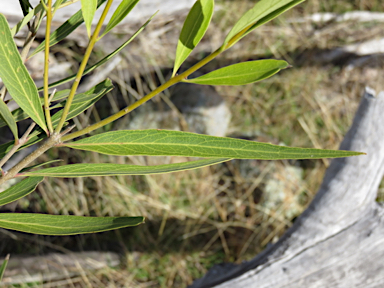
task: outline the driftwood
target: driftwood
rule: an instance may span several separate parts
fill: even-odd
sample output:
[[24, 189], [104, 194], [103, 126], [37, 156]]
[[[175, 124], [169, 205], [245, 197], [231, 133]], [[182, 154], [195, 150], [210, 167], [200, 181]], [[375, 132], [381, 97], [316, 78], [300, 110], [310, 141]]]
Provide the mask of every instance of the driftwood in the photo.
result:
[[383, 123], [384, 99], [384, 90], [376, 98], [374, 92], [367, 88], [352, 125], [340, 147], [343, 150], [365, 151], [368, 155], [333, 160], [327, 171], [320, 189], [313, 201], [307, 209], [281, 239], [277, 243], [258, 255], [253, 260], [237, 265], [220, 265], [213, 268], [201, 279], [195, 281], [191, 287], [282, 287], [384, 287], [384, 207], [375, 201], [379, 184], [384, 173], [384, 127]]
[[11, 257], [7, 266], [2, 282], [4, 285], [21, 284], [37, 282], [46, 282], [55, 283], [58, 285], [50, 287], [61, 287], [60, 280], [63, 280], [83, 274], [90, 273], [108, 267], [117, 267], [120, 263], [119, 257], [116, 253], [110, 252], [80, 252], [65, 254], [53, 253], [42, 256], [21, 256]]

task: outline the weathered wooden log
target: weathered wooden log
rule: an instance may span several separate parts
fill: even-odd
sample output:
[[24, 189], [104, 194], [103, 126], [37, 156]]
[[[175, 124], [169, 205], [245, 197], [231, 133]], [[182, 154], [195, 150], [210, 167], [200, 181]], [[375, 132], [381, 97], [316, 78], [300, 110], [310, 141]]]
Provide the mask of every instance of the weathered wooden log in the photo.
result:
[[223, 265], [214, 267], [201, 279], [195, 281], [191, 287], [284, 287], [384, 287], [384, 207], [376, 201], [378, 187], [384, 172], [384, 127], [383, 122], [384, 100], [384, 90], [376, 97], [372, 89], [366, 89], [352, 125], [339, 149], [345, 150], [364, 151], [368, 155], [333, 160], [327, 171], [320, 189], [311, 204], [280, 240], [250, 261], [237, 265]]
[[[70, 277], [75, 277], [82, 274], [92, 273], [96, 270], [103, 269], [107, 267], [117, 267], [120, 263], [119, 257], [116, 253], [110, 252], [78, 252], [65, 254], [53, 253], [42, 256], [19, 256], [11, 257], [7, 266], [2, 282], [7, 287], [11, 287], [13, 285], [40, 282], [50, 282], [51, 286], [48, 287], [61, 287], [60, 280], [67, 279]], [[0, 283], [0, 287], [4, 287]], [[52, 284], [57, 282], [57, 285]]]

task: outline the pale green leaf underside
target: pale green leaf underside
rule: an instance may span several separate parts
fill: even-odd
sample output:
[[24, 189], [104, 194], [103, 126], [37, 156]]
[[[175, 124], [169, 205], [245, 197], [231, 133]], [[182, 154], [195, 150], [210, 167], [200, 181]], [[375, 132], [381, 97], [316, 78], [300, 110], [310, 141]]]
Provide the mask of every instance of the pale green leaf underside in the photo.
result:
[[207, 30], [213, 14], [214, 8], [214, 0], [197, 0], [191, 9], [185, 21], [179, 37], [176, 53], [174, 67], [173, 71], [173, 75], [175, 75], [177, 71], [192, 51], [198, 44], [203, 37]]
[[60, 215], [51, 215], [31, 213], [0, 213], [0, 227], [23, 232], [44, 235], [69, 235], [91, 233], [99, 232], [139, 225], [144, 222], [144, 217], [89, 217]]
[[216, 164], [230, 160], [226, 158], [206, 159], [181, 163], [168, 164], [151, 166], [128, 165], [122, 164], [99, 163], [81, 164], [74, 164], [49, 168], [24, 173], [23, 176], [29, 175], [34, 176], [41, 175], [49, 177], [62, 177], [66, 178], [73, 177], [106, 176], [127, 175], [138, 175], [161, 174], [195, 169]]
[[19, 139], [18, 138], [18, 131], [16, 122], [14, 118], [7, 105], [0, 99], [0, 121], [7, 125], [8, 125], [14, 136], [15, 140]]
[[[249, 34], [249, 32], [254, 29], [253, 25], [257, 24], [258, 21], [262, 22], [259, 26], [273, 19], [287, 10], [300, 3], [306, 0], [262, 0], [257, 2], [253, 8], [245, 13], [232, 28], [227, 36], [224, 41], [224, 45], [231, 41], [234, 36], [248, 27], [251, 28], [247, 30]], [[237, 42], [240, 38], [232, 44], [232, 45]]]
[[358, 152], [314, 149], [310, 148], [298, 148], [274, 145], [270, 144], [238, 139], [211, 136], [185, 132], [150, 129], [148, 130], [129, 130], [115, 131], [103, 133], [70, 143], [64, 143], [63, 145], [72, 148], [113, 155], [140, 155], [163, 156], [184, 156], [191, 157], [220, 158], [255, 159], [267, 160], [290, 159], [308, 159], [331, 158], [352, 156], [362, 154]]
[[278, 72], [282, 69], [289, 67], [289, 65], [287, 62], [280, 60], [257, 60], [255, 61], [251, 61], [230, 65], [211, 72], [199, 77], [192, 79], [183, 80], [183, 82], [192, 83], [203, 85], [243, 85], [263, 80], [270, 77]]
[[85, 25], [86, 25], [87, 32], [89, 37], [91, 37], [91, 31], [92, 23], [96, 10], [97, 4], [97, 0], [81, 0], [81, 5], [82, 13]]
[[[134, 39], [135, 39], [138, 34], [146, 27], [156, 14], [157, 12], [151, 16], [147, 21], [147, 22], [142, 25], [130, 38], [114, 51], [105, 57], [95, 64], [85, 69], [83, 75], [86, 75], [107, 62], [120, 52], [123, 49]], [[67, 77], [50, 84], [48, 88], [52, 88], [61, 85], [70, 81], [76, 78], [76, 74]], [[39, 86], [38, 91], [42, 91], [44, 87], [40, 87]]]
[[14, 42], [4, 15], [0, 14], [0, 76], [12, 97], [23, 110], [44, 130], [47, 131], [43, 111], [40, 102], [38, 92], [36, 86], [23, 63], [17, 48]]
[[106, 27], [104, 31], [100, 37], [102, 37], [106, 34], [121, 22], [129, 13], [136, 5], [139, 1], [140, 0], [123, 0], [119, 5], [118, 7], [112, 16]]
[[[84, 22], [83, 16], [81, 10], [79, 10], [51, 34], [50, 39], [50, 47], [56, 44], [67, 37], [70, 34], [78, 27]], [[45, 49], [45, 41], [43, 41], [33, 52], [29, 57], [30, 58]], [[97, 7], [101, 7], [99, 6], [107, 0], [98, 0], [98, 1]]]
[[0, 206], [5, 205], [26, 196], [35, 190], [38, 184], [42, 181], [44, 177], [32, 177], [24, 179], [23, 180], [4, 191], [0, 193]]

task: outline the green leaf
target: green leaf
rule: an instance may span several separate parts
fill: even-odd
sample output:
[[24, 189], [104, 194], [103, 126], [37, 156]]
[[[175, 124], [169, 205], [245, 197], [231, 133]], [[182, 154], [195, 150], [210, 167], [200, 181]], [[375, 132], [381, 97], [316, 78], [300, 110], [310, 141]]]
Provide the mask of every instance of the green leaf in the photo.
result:
[[210, 22], [213, 14], [214, 8], [214, 0], [197, 0], [191, 9], [185, 21], [179, 37], [176, 53], [175, 62], [172, 76], [174, 76], [179, 68], [189, 55], [192, 51], [198, 44], [203, 37], [208, 28]]
[[39, 175], [51, 177], [62, 177], [66, 178], [73, 177], [106, 176], [127, 175], [139, 175], [160, 174], [195, 169], [231, 160], [226, 158], [215, 159], [206, 159], [181, 163], [168, 164], [151, 166], [128, 165], [124, 164], [96, 163], [98, 164], [74, 164], [43, 169], [24, 173], [22, 176], [35, 176]]
[[7, 266], [10, 256], [10, 254], [8, 254], [5, 258], [0, 268], [0, 282], [2, 279]]
[[33, 8], [31, 4], [30, 4], [28, 0], [19, 0], [19, 3], [23, 13], [24, 17], [28, 14], [30, 8]]
[[[223, 46], [225, 46], [230, 42], [230, 46], [225, 47], [228, 48], [233, 45], [237, 42], [243, 37], [250, 32], [256, 28], [266, 23], [275, 18], [286, 11], [306, 0], [262, 0], [257, 2], [253, 8], [245, 13], [238, 21], [230, 31], [224, 41]], [[244, 34], [240, 35], [237, 34], [244, 31]]]
[[86, 26], [87, 31], [89, 38], [91, 37], [91, 33], [92, 23], [97, 7], [97, 0], [81, 0], [81, 6], [83, 18]]
[[[11, 112], [13, 117], [16, 122], [29, 118], [29, 115], [22, 110], [21, 108], [17, 108]], [[52, 102], [59, 101], [59, 102], [63, 102], [64, 100], [69, 94], [70, 89], [64, 89], [66, 90], [58, 91], [53, 97]], [[64, 107], [64, 105], [59, 103], [60, 104], [55, 104], [52, 106], [50, 106], [50, 109]], [[0, 128], [6, 126], [7, 124], [0, 116]], [[40, 102], [42, 106], [44, 103], [44, 99], [40, 97]], [[81, 97], [79, 93], [78, 95], [74, 97], [77, 98]], [[85, 96], [88, 97], [90, 96]]]
[[32, 169], [36, 168], [50, 164], [57, 162], [60, 162], [64, 160], [61, 159], [56, 159], [58, 160], [53, 160], [38, 164], [37, 164], [30, 166], [27, 167], [22, 169], [19, 173], [22, 173]]
[[348, 151], [326, 150], [307, 148], [297, 148], [289, 147], [238, 139], [211, 136], [185, 132], [150, 129], [148, 130], [127, 130], [107, 132], [69, 143], [64, 143], [61, 145], [77, 149], [98, 152], [98, 153], [114, 155], [141, 155], [164, 156], [183, 156], [192, 157], [221, 158], [254, 159], [267, 160], [290, 159], [308, 159], [331, 158], [344, 157], [363, 154], [363, 153]]
[[0, 120], [3, 120], [8, 126], [11, 130], [14, 136], [15, 140], [18, 140], [18, 131], [16, 122], [14, 118], [7, 105], [0, 99]]
[[51, 215], [31, 213], [0, 213], [0, 227], [23, 232], [44, 235], [70, 235], [101, 232], [116, 229], [133, 226], [136, 226], [144, 222], [144, 217], [89, 217], [60, 215]]
[[[29, 115], [22, 110], [21, 108], [17, 108], [11, 112], [11, 114], [15, 122], [16, 122], [29, 118]], [[8, 125], [8, 124], [1, 116], [0, 119], [0, 128]]]
[[[78, 115], [98, 101], [104, 95], [113, 89], [112, 83], [108, 78], [88, 91], [84, 93], [80, 93], [75, 95], [71, 108], [67, 116], [66, 120], [70, 120]], [[64, 107], [65, 105], [65, 101], [63, 101], [69, 94], [69, 90], [66, 89], [55, 94], [52, 101], [61, 101], [61, 102], [50, 107], [50, 109]], [[26, 114], [23, 110], [18, 108], [12, 111], [12, 115], [16, 122], [29, 118], [28, 114]], [[57, 125], [59, 121], [62, 114], [61, 110], [52, 116], [52, 121], [53, 125]], [[2, 121], [0, 116], [0, 128], [6, 125], [6, 121]], [[40, 98], [41, 105], [45, 99]]]
[[0, 206], [5, 205], [26, 196], [35, 190], [37, 186], [44, 178], [45, 177], [32, 177], [24, 179], [1, 193], [0, 191]]
[[[25, 148], [35, 144], [45, 139], [46, 138], [46, 134], [39, 135], [43, 132], [39, 127], [37, 130], [35, 130], [29, 135], [27, 143], [26, 143], [20, 147], [17, 151], [19, 151]], [[2, 158], [10, 151], [14, 144], [14, 141], [11, 141], [0, 145], [0, 159]]]
[[25, 15], [23, 19], [21, 19], [11, 30], [11, 34], [13, 38], [20, 30], [22, 28], [28, 23], [29, 23], [32, 18], [37, 14], [42, 11], [44, 11], [44, 7], [40, 4], [39, 4], [26, 15]]
[[0, 76], [12, 97], [25, 112], [44, 130], [47, 131], [43, 111], [41, 106], [37, 89], [22, 60], [10, 32], [9, 27], [4, 15], [0, 14]]
[[[84, 22], [83, 16], [81, 10], [79, 10], [51, 34], [50, 39], [50, 47], [56, 44], [65, 38]], [[30, 58], [32, 57], [41, 51], [45, 50], [45, 41], [43, 41], [34, 51], [29, 57]], [[101, 7], [99, 6], [104, 3], [106, 0], [98, 0], [97, 7]]]
[[[114, 57], [116, 55], [132, 41], [149, 23], [157, 13], [157, 12], [151, 16], [147, 21], [147, 22], [142, 25], [130, 38], [114, 51], [95, 64], [85, 69], [83, 76], [91, 72], [97, 68], [104, 64]], [[73, 75], [50, 84], [48, 88], [52, 88], [61, 85], [70, 81], [76, 78], [76, 74], [73, 74]], [[43, 88], [43, 86], [37, 89], [42, 92]]]
[[282, 69], [289, 67], [289, 65], [287, 62], [280, 60], [257, 60], [255, 61], [251, 61], [230, 65], [211, 72], [199, 77], [193, 79], [189, 79], [183, 80], [183, 82], [199, 84], [204, 85], [242, 85], [252, 83], [263, 80], [270, 77], [278, 72]]
[[[100, 98], [113, 89], [112, 83], [110, 79], [106, 79], [88, 91], [87, 92], [75, 95], [75, 96], [71, 105], [71, 109], [67, 115], [66, 120], [69, 120], [75, 117], [90, 107], [97, 102]], [[52, 116], [52, 124], [55, 126], [60, 121], [63, 110], [61, 110]]]
[[140, 0], [123, 0], [119, 5], [118, 7], [112, 16], [105, 29], [103, 33], [99, 38], [99, 39], [109, 32], [112, 29], [120, 23], [129, 13], [136, 5], [139, 1]]
[[53, 16], [55, 14], [57, 10], [63, 2], [64, 1], [64, 3], [67, 1], [62, 0], [57, 0], [54, 5], [53, 7], [54, 7], [52, 14], [53, 12]]

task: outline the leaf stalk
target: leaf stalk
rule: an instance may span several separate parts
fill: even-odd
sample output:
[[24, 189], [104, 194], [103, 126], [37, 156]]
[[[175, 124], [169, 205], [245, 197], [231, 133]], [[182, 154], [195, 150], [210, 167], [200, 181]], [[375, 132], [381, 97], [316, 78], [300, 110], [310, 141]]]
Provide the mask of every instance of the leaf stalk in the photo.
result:
[[101, 16], [92, 36], [90, 39], [89, 43], [80, 66], [69, 95], [65, 106], [63, 110], [63, 113], [59, 123], [55, 130], [55, 132], [59, 134], [64, 124], [74, 97], [81, 79], [90, 56], [96, 42], [101, 29], [108, 12], [112, 4], [113, 0], [108, 0], [108, 1]]
[[180, 82], [181, 82], [193, 73], [208, 63], [220, 54], [223, 50], [219, 49], [209, 55], [184, 72], [180, 74], [173, 77], [169, 80], [151, 92], [144, 97], [132, 104], [121, 110], [115, 114], [104, 119], [99, 122], [89, 126], [83, 129], [62, 137], [62, 141], [64, 142], [78, 137], [87, 134], [112, 122], [118, 119], [132, 111], [145, 103], [154, 97], [168, 88]]
[[52, 0], [48, 0], [46, 13], [47, 21], [46, 19], [45, 48], [44, 73], [44, 108], [45, 116], [49, 132], [51, 135], [53, 132], [53, 128], [52, 123], [49, 106], [49, 94], [48, 96], [49, 90], [48, 86], [49, 84], [49, 65], [50, 35], [52, 19]]

